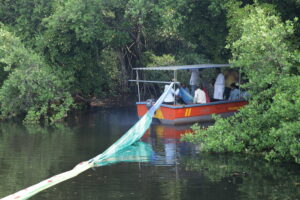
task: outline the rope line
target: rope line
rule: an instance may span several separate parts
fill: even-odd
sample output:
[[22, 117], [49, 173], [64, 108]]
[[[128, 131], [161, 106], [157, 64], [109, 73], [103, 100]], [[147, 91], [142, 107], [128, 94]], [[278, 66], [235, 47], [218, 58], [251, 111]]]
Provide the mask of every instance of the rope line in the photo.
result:
[[[115, 156], [122, 150], [127, 147], [138, 141], [144, 134], [150, 126], [152, 121], [152, 118], [155, 112], [160, 106], [167, 95], [170, 91], [174, 84], [175, 83], [171, 83], [168, 89], [161, 96], [146, 114], [133, 126], [120, 138], [106, 150], [101, 154], [87, 161], [82, 162], [77, 165], [71, 170], [58, 174], [52, 177], [38, 183], [8, 196], [1, 199], [0, 200], [23, 200], [27, 199], [40, 192], [57, 184], [72, 178], [89, 169], [96, 166], [101, 166], [101, 163], [106, 164], [108, 158]], [[113, 162], [109, 162], [110, 164]]]

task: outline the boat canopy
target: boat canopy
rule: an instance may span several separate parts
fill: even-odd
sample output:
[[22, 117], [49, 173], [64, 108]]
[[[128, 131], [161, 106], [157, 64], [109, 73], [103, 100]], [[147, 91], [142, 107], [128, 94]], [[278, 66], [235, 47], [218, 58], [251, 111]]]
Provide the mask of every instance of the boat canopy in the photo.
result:
[[214, 68], [226, 67], [230, 67], [232, 65], [228, 64], [197, 64], [193, 65], [189, 65], [171, 66], [165, 66], [151, 67], [137, 68], [133, 68], [133, 70], [151, 70], [155, 71], [164, 70], [169, 70], [173, 71], [180, 70], [199, 69]]
[[[193, 65], [186, 65], [170, 66], [166, 66], [148, 67], [134, 68], [132, 69], [136, 71], [136, 80], [128, 80], [131, 82], [137, 82], [138, 96], [139, 103], [141, 100], [140, 91], [140, 87], [139, 83], [157, 83], [166, 84], [175, 83], [174, 86], [174, 91], [175, 89], [175, 84], [176, 84], [180, 83], [177, 80], [177, 71], [180, 70], [185, 70], [200, 69], [217, 68], [226, 67], [230, 67], [233, 65], [227, 64], [195, 64]], [[144, 71], [173, 71], [174, 73], [174, 78], [171, 80], [173, 81], [160, 81], [140, 80], [139, 77], [139, 70]], [[175, 100], [174, 103], [175, 105]]]

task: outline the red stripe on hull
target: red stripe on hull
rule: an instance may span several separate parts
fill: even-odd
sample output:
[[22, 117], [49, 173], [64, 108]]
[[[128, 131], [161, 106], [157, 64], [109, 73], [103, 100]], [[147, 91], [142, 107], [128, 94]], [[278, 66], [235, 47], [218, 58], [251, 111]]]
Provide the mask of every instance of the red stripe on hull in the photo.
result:
[[[156, 111], [156, 115], [154, 117], [162, 120], [166, 120], [170, 121], [181, 118], [190, 118], [195, 117], [206, 116], [214, 114], [231, 113], [236, 111], [248, 103], [247, 101], [230, 102], [228, 101], [229, 102], [224, 102], [201, 105], [202, 104], [196, 105], [186, 105], [186, 107], [182, 105], [176, 105], [172, 106], [168, 105], [163, 105]], [[139, 117], [143, 116], [147, 111], [148, 110], [146, 107], [145, 103], [142, 103], [142, 102], [137, 104], [137, 108], [138, 114]]]

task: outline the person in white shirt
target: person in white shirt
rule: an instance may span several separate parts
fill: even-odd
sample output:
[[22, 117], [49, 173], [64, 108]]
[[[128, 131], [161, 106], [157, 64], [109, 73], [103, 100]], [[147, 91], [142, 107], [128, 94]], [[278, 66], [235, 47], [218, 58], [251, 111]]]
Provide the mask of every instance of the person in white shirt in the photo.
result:
[[191, 93], [193, 97], [194, 94], [195, 89], [196, 91], [196, 87], [200, 82], [200, 78], [199, 76], [200, 74], [198, 69], [192, 69], [190, 70], [191, 72], [190, 82], [191, 88]]
[[216, 70], [218, 74], [218, 75], [215, 82], [214, 87], [214, 94], [213, 96], [214, 100], [219, 101], [219, 100], [223, 100], [223, 96], [225, 87], [225, 78], [223, 74], [221, 72], [220, 68], [216, 68]]
[[206, 101], [206, 95], [204, 91], [203, 90], [202, 86], [198, 85], [196, 90], [195, 91], [194, 96], [193, 103], [200, 104], [208, 103]]
[[[167, 104], [173, 104], [175, 100], [175, 92], [173, 88], [171, 88], [168, 93], [165, 99], [164, 98], [164, 103]], [[170, 85], [165, 85], [164, 93], [165, 92], [168, 90], [168, 89]]]

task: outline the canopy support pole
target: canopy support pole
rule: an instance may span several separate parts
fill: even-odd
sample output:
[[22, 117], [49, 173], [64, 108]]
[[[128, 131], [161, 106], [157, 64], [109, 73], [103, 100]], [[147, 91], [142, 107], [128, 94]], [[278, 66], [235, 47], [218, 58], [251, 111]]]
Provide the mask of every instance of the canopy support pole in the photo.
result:
[[140, 94], [139, 80], [139, 77], [138, 70], [136, 70], [137, 86], [138, 90], [138, 97], [139, 103], [141, 101]]
[[[173, 82], [177, 82], [177, 72], [178, 71], [174, 70], [174, 78]], [[176, 100], [175, 87], [175, 83], [173, 86], [174, 92], [173, 96], [174, 94], [174, 106], [176, 104]]]
[[[169, 84], [174, 83], [171, 81], [152, 81], [144, 80], [140, 80], [137, 82], [142, 83], [152, 83], [165, 84]], [[136, 80], [129, 80], [129, 82], [136, 82], [138, 81]], [[175, 83], [179, 84], [179, 82], [173, 82]]]

